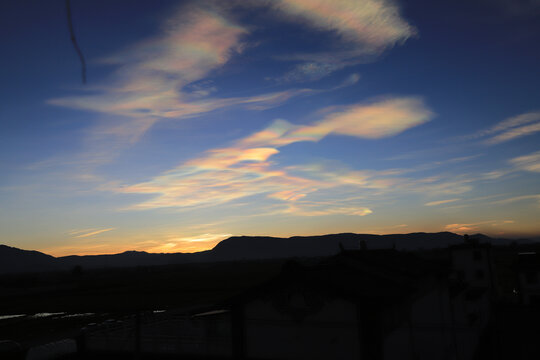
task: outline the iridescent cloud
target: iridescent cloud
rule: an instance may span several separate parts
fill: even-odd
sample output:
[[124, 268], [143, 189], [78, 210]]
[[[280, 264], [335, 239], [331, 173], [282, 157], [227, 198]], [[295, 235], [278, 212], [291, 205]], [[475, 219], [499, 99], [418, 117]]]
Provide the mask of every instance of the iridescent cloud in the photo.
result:
[[480, 222], [478, 223], [468, 223], [462, 224], [464, 223], [449, 224], [445, 226], [445, 230], [448, 231], [458, 233], [463, 233], [479, 231], [479, 227], [480, 225], [484, 225], [487, 223], [491, 223], [489, 222]]
[[340, 40], [332, 43], [332, 51], [328, 52], [288, 55], [282, 58], [294, 61], [302, 61], [295, 68], [277, 79], [284, 82], [292, 81], [317, 80], [329, 74], [346, 66], [352, 65], [378, 55], [386, 49], [405, 41], [410, 37], [416, 34], [416, 30], [401, 17], [398, 6], [392, 0], [278, 0], [269, 3], [274, 7], [294, 20], [303, 22], [311, 27], [337, 34]]
[[447, 231], [464, 234], [463, 233], [477, 232], [486, 226], [498, 227], [513, 223], [513, 220], [488, 220], [474, 223], [463, 223], [449, 224], [445, 226], [445, 230]]
[[213, 110], [214, 106], [207, 102], [190, 101], [190, 94], [182, 91], [183, 86], [206, 76], [209, 72], [226, 63], [230, 57], [241, 49], [241, 37], [247, 34], [247, 30], [231, 22], [221, 13], [195, 6], [191, 6], [180, 9], [166, 21], [160, 36], [143, 41], [136, 45], [101, 61], [119, 66], [114, 77], [107, 86], [97, 87], [99, 94], [50, 100], [53, 104], [136, 118], [161, 118], [180, 117]]
[[391, 98], [376, 102], [324, 109], [319, 112], [328, 114], [322, 119], [312, 125], [296, 126], [282, 120], [278, 120], [268, 128], [241, 141], [243, 145], [266, 144], [277, 146], [281, 146], [300, 141], [317, 141], [330, 134], [337, 134], [364, 138], [377, 139], [396, 135], [408, 129], [426, 122], [433, 118], [433, 113], [428, 109], [420, 98], [411, 97]]
[[382, 0], [335, 0], [331, 1], [321, 0], [279, 0], [274, 3], [276, 7], [289, 14], [303, 18], [311, 25], [325, 30], [336, 31], [345, 39], [360, 44], [370, 51], [376, 51], [382, 48], [393, 45], [398, 42], [403, 41], [415, 33], [414, 28], [401, 18], [398, 7], [392, 1]]
[[387, 188], [392, 181], [385, 179], [373, 179], [372, 175], [358, 171], [351, 171], [344, 174], [310, 172], [312, 176], [298, 168], [281, 168], [269, 160], [280, 151], [276, 149], [298, 141], [316, 141], [331, 134], [347, 135], [362, 138], [377, 138], [393, 136], [407, 129], [429, 120], [432, 114], [418, 98], [395, 98], [371, 103], [354, 105], [342, 108], [325, 109], [323, 118], [312, 125], [297, 126], [280, 119], [265, 129], [238, 141], [230, 147], [209, 150], [204, 156], [190, 160], [176, 168], [146, 182], [117, 188], [118, 192], [127, 193], [150, 194], [153, 198], [130, 207], [134, 209], [152, 209], [164, 207], [184, 208], [194, 206], [211, 206], [225, 203], [250, 196], [263, 195], [270, 199], [279, 200], [289, 205], [282, 210], [300, 215], [347, 214], [364, 216], [372, 212], [369, 208], [347, 204], [316, 204], [312, 201], [303, 201], [311, 194], [318, 192], [331, 192], [330, 189], [342, 186], [354, 186], [364, 188]]

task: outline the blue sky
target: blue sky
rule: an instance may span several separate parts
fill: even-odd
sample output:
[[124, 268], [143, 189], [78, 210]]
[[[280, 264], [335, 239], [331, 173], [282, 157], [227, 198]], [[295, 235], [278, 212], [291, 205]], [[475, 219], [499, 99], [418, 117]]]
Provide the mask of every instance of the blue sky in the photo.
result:
[[459, 1], [455, 2], [355, 0], [275, 0], [271, 1], [72, 1], [72, 12], [76, 35], [87, 62], [87, 84], [81, 83], [81, 66], [69, 38], [64, 1], [4, 1], [0, 6], [2, 34], [0, 136], [0, 241], [13, 246], [42, 250], [56, 255], [107, 253], [131, 249], [162, 252], [203, 250], [232, 235], [262, 235], [285, 236], [346, 232], [369, 233], [399, 233], [426, 231], [480, 232], [499, 237], [539, 236], [540, 232], [540, 93], [537, 88], [540, 81], [540, 6], [538, 1]]

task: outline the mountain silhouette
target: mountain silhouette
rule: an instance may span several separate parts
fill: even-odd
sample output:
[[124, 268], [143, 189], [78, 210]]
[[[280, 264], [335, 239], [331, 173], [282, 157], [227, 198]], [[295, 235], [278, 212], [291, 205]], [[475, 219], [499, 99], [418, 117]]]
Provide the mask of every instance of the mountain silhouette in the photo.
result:
[[367, 247], [375, 249], [390, 248], [395, 245], [397, 249], [412, 250], [420, 248], [432, 248], [445, 247], [451, 244], [462, 242], [462, 236], [448, 232], [441, 233], [421, 233], [386, 235], [355, 234], [349, 233], [315, 236], [296, 236], [288, 238], [260, 237], [243, 236], [230, 238], [222, 241], [212, 249], [212, 256], [219, 260], [250, 259], [257, 258], [261, 259], [289, 257], [307, 257], [332, 255], [338, 252], [340, 244], [347, 249], [359, 249], [361, 241], [365, 241]]
[[[0, 245], [0, 273], [12, 273], [66, 270], [73, 269], [76, 265], [88, 269], [119, 267], [153, 266], [189, 263], [249, 260], [280, 258], [330, 256], [339, 252], [341, 246], [345, 249], [359, 249], [362, 242], [370, 249], [382, 249], [395, 248], [399, 250], [412, 250], [442, 248], [464, 241], [462, 236], [449, 232], [419, 233], [380, 235], [346, 233], [317, 236], [296, 236], [288, 238], [249, 236], [235, 236], [222, 241], [211, 250], [194, 253], [151, 253], [136, 251], [128, 251], [117, 254], [54, 257], [37, 251], [29, 251], [3, 245]], [[489, 242], [500, 245], [511, 243], [506, 239], [494, 239], [481, 234], [471, 236], [482, 242]]]
[[79, 256], [75, 255], [56, 258], [66, 268], [77, 266], [81, 266], [84, 268], [96, 268], [119, 267], [152, 266], [180, 263], [185, 262], [186, 258], [190, 254], [176, 253], [167, 254], [155, 253], [149, 253], [142, 251], [127, 251], [119, 254], [95, 255], [89, 255]]
[[0, 245], [0, 273], [14, 273], [27, 272], [52, 271], [61, 269], [61, 265], [55, 257], [36, 251], [21, 250], [17, 248], [4, 245]]

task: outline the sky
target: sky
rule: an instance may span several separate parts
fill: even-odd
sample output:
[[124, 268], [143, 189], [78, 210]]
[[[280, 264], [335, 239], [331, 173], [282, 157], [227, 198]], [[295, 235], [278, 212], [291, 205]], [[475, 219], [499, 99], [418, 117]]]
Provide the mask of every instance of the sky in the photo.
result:
[[540, 236], [540, 4], [538, 0], [465, 0], [451, 1], [401, 0], [316, 0], [126, 1], [120, 0], [70, 1], [76, 39], [86, 60], [87, 82], [81, 80], [81, 63], [70, 39], [64, 1], [9, 0], [0, 2], [1, 53], [0, 58], [0, 243], [56, 255], [115, 253], [130, 250], [157, 252], [191, 252], [204, 250], [233, 235], [295, 236], [350, 232], [375, 234], [446, 231], [514, 238]]

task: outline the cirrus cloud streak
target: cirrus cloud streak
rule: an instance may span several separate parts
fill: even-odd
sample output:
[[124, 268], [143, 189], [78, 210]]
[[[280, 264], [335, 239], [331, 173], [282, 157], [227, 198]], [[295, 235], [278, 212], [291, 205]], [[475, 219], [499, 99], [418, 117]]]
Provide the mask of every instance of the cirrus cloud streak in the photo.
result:
[[463, 137], [467, 139], [487, 138], [484, 142], [489, 145], [493, 145], [509, 141], [518, 138], [540, 132], [540, 111], [533, 111], [508, 118], [500, 122], [489, 128], [480, 131], [474, 134]]
[[321, 0], [279, 0], [270, 2], [271, 6], [296, 22], [302, 22], [311, 27], [337, 35], [337, 41], [331, 41], [334, 48], [331, 52], [308, 53], [288, 55], [282, 59], [300, 62], [293, 69], [278, 79], [280, 82], [317, 80], [339, 69], [362, 62], [375, 57], [387, 49], [404, 42], [416, 33], [416, 29], [412, 26], [401, 16], [399, 8], [395, 2], [390, 0], [335, 0], [331, 1]]

